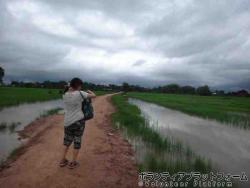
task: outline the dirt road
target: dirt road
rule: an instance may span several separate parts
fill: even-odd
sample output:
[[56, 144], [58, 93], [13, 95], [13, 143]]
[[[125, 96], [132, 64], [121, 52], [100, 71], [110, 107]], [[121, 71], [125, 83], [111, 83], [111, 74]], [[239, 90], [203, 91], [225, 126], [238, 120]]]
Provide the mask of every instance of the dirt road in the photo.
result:
[[[33, 188], [37, 187], [56, 188], [114, 188], [122, 187], [127, 188], [137, 187], [137, 177], [138, 175], [133, 157], [133, 151], [127, 141], [123, 139], [119, 132], [112, 129], [110, 117], [114, 109], [110, 102], [110, 95], [104, 95], [96, 98], [93, 102], [95, 113], [95, 118], [87, 122], [83, 138], [83, 144], [79, 155], [80, 167], [75, 169], [61, 168], [58, 165], [62, 150], [63, 134], [63, 115], [54, 115], [41, 120], [36, 121], [24, 129], [20, 134], [29, 138], [29, 140], [15, 161], [11, 163], [9, 168], [6, 168], [0, 172], [0, 188]], [[71, 158], [72, 150], [70, 152], [68, 158]]]

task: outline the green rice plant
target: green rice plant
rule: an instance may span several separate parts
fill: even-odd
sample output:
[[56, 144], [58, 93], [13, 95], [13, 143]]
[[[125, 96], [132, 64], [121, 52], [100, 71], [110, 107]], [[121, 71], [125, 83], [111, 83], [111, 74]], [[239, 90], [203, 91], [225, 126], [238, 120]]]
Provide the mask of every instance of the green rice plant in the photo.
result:
[[139, 170], [154, 171], [159, 171], [166, 170], [169, 172], [174, 173], [180, 171], [191, 171], [198, 170], [201, 172], [208, 172], [212, 168], [210, 162], [194, 154], [189, 147], [181, 145], [182, 143], [171, 138], [165, 137], [161, 137], [159, 133], [148, 125], [148, 122], [142, 117], [139, 109], [134, 105], [128, 103], [126, 96], [118, 95], [112, 96], [112, 101], [116, 108], [116, 112], [112, 116], [113, 124], [114, 126], [119, 125], [124, 132], [124, 129], [129, 137], [140, 137], [144, 144], [143, 148], [149, 148], [146, 155], [142, 161], [138, 165]]
[[181, 111], [188, 114], [198, 116], [203, 118], [207, 118], [216, 120], [231, 126], [236, 126], [244, 128], [250, 128], [250, 97], [215, 96], [209, 96], [187, 95], [174, 94], [154, 93], [132, 92], [128, 92], [127, 96], [145, 101], [154, 103], [165, 107]]
[[[122, 95], [114, 95], [112, 98], [112, 102], [116, 108], [116, 112], [112, 114], [113, 127], [120, 129], [124, 136], [131, 144], [135, 152], [135, 156], [139, 172], [167, 172], [172, 175], [182, 172], [189, 173], [194, 172], [198, 172], [202, 174], [208, 174], [211, 172], [215, 172], [214, 166], [213, 166], [211, 161], [194, 153], [189, 146], [185, 146], [179, 141], [177, 141], [172, 138], [162, 138], [156, 129], [149, 127], [148, 121], [142, 116], [140, 110], [134, 105], [128, 103], [126, 96]], [[194, 178], [192, 178], [188, 183], [187, 188], [193, 188]], [[234, 182], [232, 187], [238, 187]], [[187, 183], [184, 179], [181, 183]]]
[[145, 120], [141, 115], [140, 117], [140, 111], [136, 106], [129, 104], [125, 101], [121, 95], [117, 95], [113, 97], [112, 96], [112, 101], [115, 105], [119, 113], [115, 113], [112, 115], [113, 123], [118, 122], [127, 128], [128, 134], [139, 135], [141, 136], [143, 140], [152, 144], [158, 149], [161, 150], [161, 149], [165, 149], [169, 151], [174, 150], [181, 150], [182, 148], [180, 145], [173, 143], [170, 139], [166, 138], [162, 138], [158, 133], [148, 126], [146, 121]]
[[54, 89], [34, 88], [28, 88], [8, 87], [0, 87], [0, 108], [4, 108], [2, 107], [17, 105], [23, 103], [27, 103], [39, 101], [45, 101], [50, 100], [57, 99], [61, 98], [60, 90], [58, 89]]

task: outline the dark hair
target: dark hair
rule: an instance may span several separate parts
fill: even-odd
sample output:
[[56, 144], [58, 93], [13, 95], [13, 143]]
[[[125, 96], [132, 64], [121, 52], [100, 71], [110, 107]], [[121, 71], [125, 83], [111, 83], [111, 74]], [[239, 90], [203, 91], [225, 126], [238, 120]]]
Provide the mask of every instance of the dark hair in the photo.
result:
[[77, 78], [73, 78], [70, 82], [69, 85], [66, 85], [64, 91], [65, 94], [69, 89], [69, 87], [72, 87], [73, 89], [77, 89], [78, 87], [83, 85], [83, 84], [82, 80], [76, 77]]
[[70, 87], [74, 88], [72, 89], [77, 89], [78, 87], [83, 85], [83, 83], [81, 79], [77, 78], [73, 78], [70, 82]]

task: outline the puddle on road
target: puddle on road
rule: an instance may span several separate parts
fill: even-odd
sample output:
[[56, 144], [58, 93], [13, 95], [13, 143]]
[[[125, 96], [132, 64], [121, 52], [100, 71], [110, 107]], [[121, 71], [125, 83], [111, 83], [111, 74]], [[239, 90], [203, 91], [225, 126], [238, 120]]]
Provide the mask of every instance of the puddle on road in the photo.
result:
[[21, 105], [3, 108], [0, 112], [0, 125], [5, 125], [6, 127], [7, 128], [2, 128], [0, 132], [0, 161], [5, 159], [9, 154], [14, 149], [20, 145], [21, 143], [18, 139], [17, 140], [18, 136], [15, 131], [21, 130], [27, 125], [33, 121], [37, 118], [38, 118], [49, 110], [57, 108], [62, 108], [63, 106], [62, 100], [51, 100], [51, 101], [22, 104]]
[[129, 103], [136, 105], [141, 110], [142, 114], [149, 123], [149, 125], [153, 128], [163, 137], [171, 137], [181, 141], [184, 145], [188, 145], [196, 154], [211, 160], [213, 165], [217, 167], [223, 172], [240, 175], [242, 172], [246, 172], [249, 179], [250, 177], [250, 130], [247, 130], [236, 127], [228, 126], [213, 120], [204, 119], [188, 115], [178, 111], [169, 109], [155, 104], [146, 102], [136, 99], [129, 98]]

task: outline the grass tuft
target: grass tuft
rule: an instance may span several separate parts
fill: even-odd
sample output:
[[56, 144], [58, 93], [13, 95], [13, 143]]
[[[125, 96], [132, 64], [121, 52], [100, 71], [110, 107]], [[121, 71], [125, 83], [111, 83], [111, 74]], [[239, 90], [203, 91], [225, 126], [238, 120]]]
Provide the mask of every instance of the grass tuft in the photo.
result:
[[[152, 171], [156, 172], [167, 171], [171, 173], [176, 173], [180, 171], [184, 171], [189, 172], [193, 171], [208, 172], [211, 170], [211, 163], [205, 159], [198, 156], [194, 154], [189, 147], [183, 146], [181, 142], [177, 141], [172, 138], [165, 137], [161, 137], [159, 133], [148, 125], [148, 122], [141, 115], [141, 113], [138, 107], [127, 102], [127, 97], [120, 95], [115, 95], [112, 97], [112, 101], [116, 108], [116, 112], [112, 116], [113, 124], [114, 126], [118, 125], [126, 134], [129, 140], [136, 137], [141, 139], [143, 143], [143, 146], [137, 150], [146, 150], [143, 157], [143, 160], [139, 160], [142, 156], [138, 156], [138, 167], [140, 171]], [[141, 151], [134, 151], [139, 153]]]

